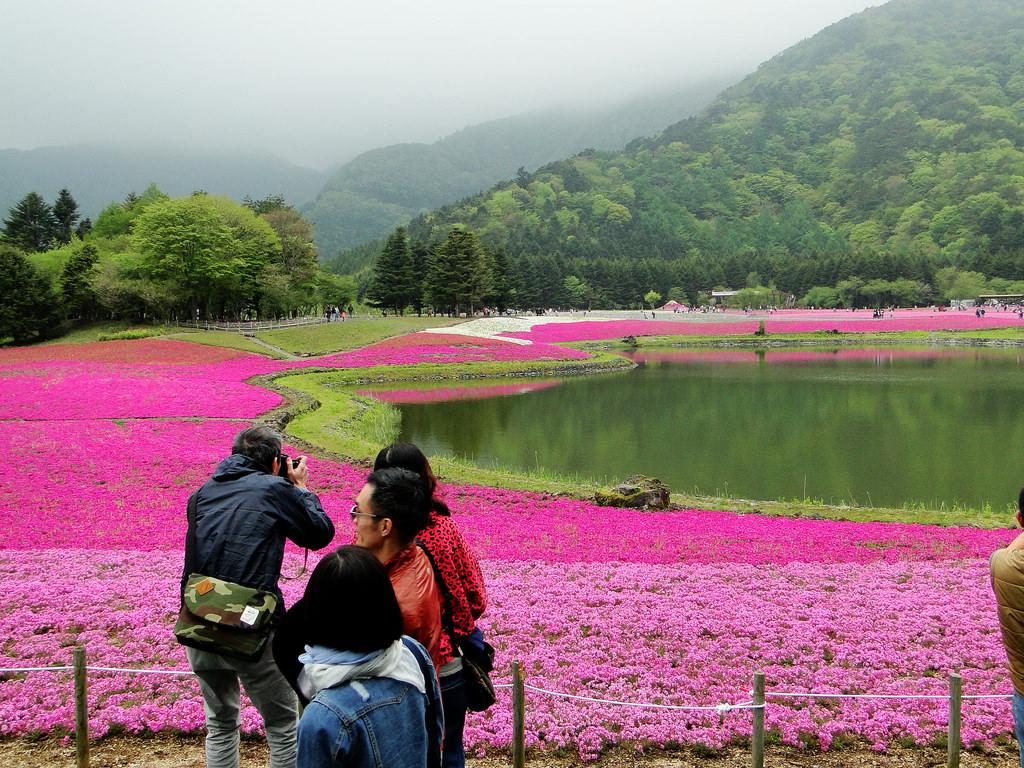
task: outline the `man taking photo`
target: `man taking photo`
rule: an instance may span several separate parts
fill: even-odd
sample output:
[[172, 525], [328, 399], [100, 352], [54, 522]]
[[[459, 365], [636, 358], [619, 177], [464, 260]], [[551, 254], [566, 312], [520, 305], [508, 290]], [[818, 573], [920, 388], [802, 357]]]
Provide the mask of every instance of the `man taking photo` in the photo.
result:
[[[1012, 707], [1017, 741], [1019, 746], [1024, 744], [1024, 533], [1020, 533], [1008, 546], [993, 553], [990, 559], [990, 568], [993, 588], [995, 593], [1002, 635], [1009, 662], [1011, 680], [1014, 688]], [[1024, 488], [1019, 495], [1016, 518], [1019, 526], [1024, 527]], [[1021, 766], [1024, 768], [1024, 749], [1021, 749]]]
[[[294, 462], [281, 454], [280, 436], [266, 426], [245, 429], [235, 437], [231, 455], [220, 463], [211, 477], [189, 500], [189, 526], [181, 587], [183, 604], [186, 584], [191, 574], [202, 574], [211, 584], [227, 582], [277, 595], [276, 617], [284, 614], [284, 604], [278, 584], [286, 538], [304, 549], [321, 549], [331, 542], [336, 532], [315, 494], [309, 490], [306, 456]], [[272, 768], [295, 768], [298, 700], [273, 660], [269, 641], [257, 659], [248, 661], [192, 647], [186, 649], [190, 665], [198, 678], [203, 696], [207, 730], [205, 748], [207, 768], [237, 768], [239, 761], [240, 682], [264, 720]]]

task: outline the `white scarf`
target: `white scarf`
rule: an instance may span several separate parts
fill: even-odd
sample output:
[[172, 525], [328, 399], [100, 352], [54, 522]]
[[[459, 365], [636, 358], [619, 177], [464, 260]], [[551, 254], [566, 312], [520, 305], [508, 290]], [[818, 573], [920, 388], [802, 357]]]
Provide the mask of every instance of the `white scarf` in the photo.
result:
[[[304, 666], [298, 677], [298, 685], [304, 696], [311, 700], [321, 689], [337, 687], [347, 682], [372, 678], [389, 678], [412, 685], [422, 694], [426, 693], [425, 681], [416, 658], [400, 639], [385, 649], [367, 654], [360, 654], [319, 646], [306, 646], [306, 652], [298, 658]], [[360, 685], [355, 686], [364, 700], [369, 697], [364, 688]]]

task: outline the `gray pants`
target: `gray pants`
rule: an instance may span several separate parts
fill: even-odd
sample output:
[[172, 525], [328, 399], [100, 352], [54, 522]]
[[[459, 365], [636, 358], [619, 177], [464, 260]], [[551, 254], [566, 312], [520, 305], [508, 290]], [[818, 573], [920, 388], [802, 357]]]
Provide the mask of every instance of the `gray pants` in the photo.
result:
[[207, 731], [205, 750], [207, 768], [239, 768], [240, 681], [250, 699], [263, 718], [269, 747], [271, 768], [296, 768], [296, 740], [298, 717], [298, 700], [294, 692], [275, 664], [271, 651], [272, 637], [261, 658], [252, 662], [241, 661], [193, 648], [186, 648], [189, 662], [199, 681], [203, 697]]

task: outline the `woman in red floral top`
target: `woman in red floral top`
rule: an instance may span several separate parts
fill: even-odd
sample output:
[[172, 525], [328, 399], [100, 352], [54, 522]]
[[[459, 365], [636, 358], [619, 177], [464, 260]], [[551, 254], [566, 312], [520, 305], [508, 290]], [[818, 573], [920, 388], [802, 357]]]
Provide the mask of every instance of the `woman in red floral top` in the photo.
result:
[[463, 733], [466, 709], [462, 661], [457, 649], [459, 645], [475, 629], [475, 622], [486, 608], [486, 592], [479, 564], [462, 537], [447, 505], [435, 496], [437, 483], [427, 459], [417, 446], [409, 443], [396, 443], [380, 451], [375, 460], [374, 471], [387, 468], [401, 468], [417, 472], [424, 481], [431, 498], [430, 521], [416, 539], [428, 553], [444, 584], [440, 585], [442, 593], [442, 625], [444, 629], [441, 640], [439, 673], [445, 724], [443, 768], [464, 768]]

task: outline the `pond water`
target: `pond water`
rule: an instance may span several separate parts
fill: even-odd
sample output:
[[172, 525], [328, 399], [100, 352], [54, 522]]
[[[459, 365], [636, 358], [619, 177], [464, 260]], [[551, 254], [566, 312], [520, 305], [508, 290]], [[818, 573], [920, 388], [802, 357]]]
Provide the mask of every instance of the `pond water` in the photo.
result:
[[929, 348], [829, 349], [807, 350], [646, 350], [633, 356], [639, 367], [628, 372], [562, 379], [512, 380], [380, 392], [379, 397], [402, 404], [402, 439], [415, 442], [429, 454], [464, 455], [480, 464], [545, 470], [603, 480], [639, 473], [658, 476], [676, 491], [759, 499], [815, 498], [830, 502], [894, 506], [910, 503], [1003, 507], [1014, 500], [1024, 480], [1024, 374], [1021, 351]]

